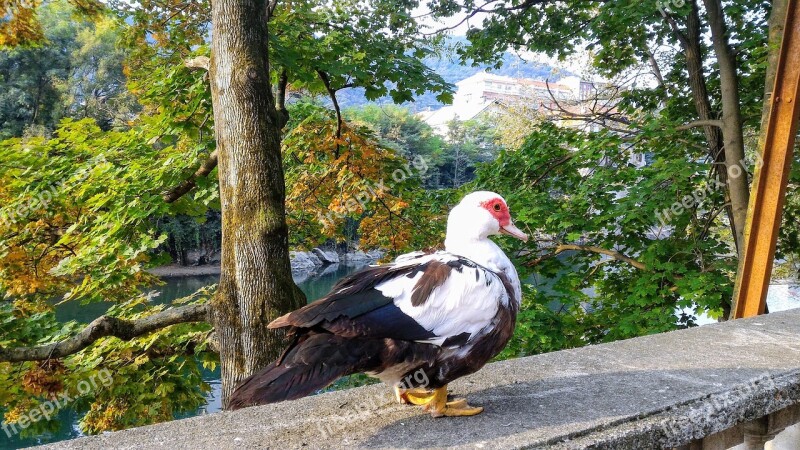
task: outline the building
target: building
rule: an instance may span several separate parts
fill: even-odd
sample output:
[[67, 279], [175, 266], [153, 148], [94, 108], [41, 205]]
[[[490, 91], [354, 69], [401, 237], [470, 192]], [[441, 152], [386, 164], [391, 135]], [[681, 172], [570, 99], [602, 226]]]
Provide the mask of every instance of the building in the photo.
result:
[[595, 91], [594, 84], [581, 80], [577, 77], [567, 77], [555, 82], [550, 82], [525, 78], [515, 78], [493, 74], [483, 71], [456, 83], [457, 88], [452, 105], [445, 106], [436, 110], [424, 111], [417, 114], [440, 135], [446, 135], [448, 124], [451, 120], [467, 121], [475, 118], [482, 114], [496, 111], [506, 105], [522, 102], [545, 113], [555, 111], [562, 106], [571, 108], [573, 104], [590, 97]]
[[[447, 136], [449, 125], [452, 120], [466, 121], [494, 114], [527, 114], [531, 113], [557, 117], [556, 122], [565, 127], [581, 127], [590, 131], [598, 131], [610, 121], [618, 127], [624, 126], [625, 120], [616, 108], [618, 93], [613, 86], [585, 81], [575, 76], [565, 77], [554, 82], [524, 78], [515, 78], [492, 74], [484, 70], [458, 82], [453, 104], [435, 110], [423, 111], [417, 115], [433, 128], [434, 132], [442, 136]], [[631, 153], [629, 163], [637, 167], [647, 166], [646, 154]]]

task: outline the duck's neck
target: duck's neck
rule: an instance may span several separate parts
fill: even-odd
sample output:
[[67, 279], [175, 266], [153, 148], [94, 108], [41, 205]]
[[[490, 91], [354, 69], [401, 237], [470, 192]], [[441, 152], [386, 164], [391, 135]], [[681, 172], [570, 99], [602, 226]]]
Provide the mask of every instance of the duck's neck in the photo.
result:
[[502, 269], [503, 267], [511, 263], [502, 250], [492, 241], [488, 238], [467, 238], [456, 236], [448, 236], [445, 241], [445, 250], [450, 253], [465, 257], [483, 266], [495, 271]]
[[521, 284], [515, 268], [510, 260], [500, 248], [500, 247], [488, 238], [465, 238], [457, 236], [448, 236], [445, 241], [445, 250], [450, 253], [464, 257], [492, 271], [505, 273], [514, 288], [514, 301], [519, 305], [521, 298]]

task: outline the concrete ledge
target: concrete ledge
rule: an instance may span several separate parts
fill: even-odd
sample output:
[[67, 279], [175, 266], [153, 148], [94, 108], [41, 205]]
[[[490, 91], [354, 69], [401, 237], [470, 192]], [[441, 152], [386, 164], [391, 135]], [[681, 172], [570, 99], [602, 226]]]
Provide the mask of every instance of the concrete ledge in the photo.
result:
[[119, 448], [321, 448], [365, 447], [392, 448], [466, 447], [489, 448], [560, 448], [641, 449], [678, 447], [707, 436], [721, 434], [732, 427], [800, 404], [800, 309], [737, 321], [496, 363], [450, 386], [454, 394], [467, 396], [472, 404], [485, 406], [485, 412], [477, 417], [432, 419], [416, 407], [396, 405], [387, 386], [378, 385], [320, 395], [291, 402], [215, 414], [58, 443], [49, 447], [92, 449]]

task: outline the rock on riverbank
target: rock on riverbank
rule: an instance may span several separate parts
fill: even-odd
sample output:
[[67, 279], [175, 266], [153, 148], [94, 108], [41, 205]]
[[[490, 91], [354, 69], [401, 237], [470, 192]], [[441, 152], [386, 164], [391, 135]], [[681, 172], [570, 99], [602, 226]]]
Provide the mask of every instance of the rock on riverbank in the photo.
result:
[[338, 264], [353, 265], [362, 265], [376, 261], [384, 256], [385, 252], [381, 250], [372, 250], [365, 252], [359, 250], [340, 254], [334, 251], [315, 248], [308, 252], [300, 251], [294, 251], [290, 252], [290, 259], [293, 272], [313, 271], [320, 267]]
[[334, 251], [325, 251], [318, 248], [315, 248], [309, 253], [317, 256], [320, 261], [324, 264], [338, 264], [340, 261], [339, 255]]

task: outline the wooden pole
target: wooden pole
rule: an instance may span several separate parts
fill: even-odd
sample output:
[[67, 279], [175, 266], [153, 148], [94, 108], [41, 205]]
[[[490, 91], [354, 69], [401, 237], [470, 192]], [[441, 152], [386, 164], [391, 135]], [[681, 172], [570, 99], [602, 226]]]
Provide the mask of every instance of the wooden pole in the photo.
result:
[[763, 314], [771, 275], [782, 212], [800, 114], [800, 34], [800, 0], [788, 0], [786, 22], [780, 52], [765, 139], [761, 155], [763, 163], [756, 171], [749, 204], [745, 232], [743, 257], [740, 263], [735, 285], [732, 313], [734, 319]]

